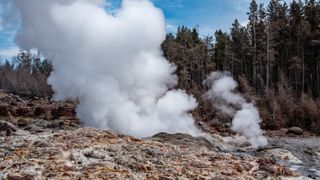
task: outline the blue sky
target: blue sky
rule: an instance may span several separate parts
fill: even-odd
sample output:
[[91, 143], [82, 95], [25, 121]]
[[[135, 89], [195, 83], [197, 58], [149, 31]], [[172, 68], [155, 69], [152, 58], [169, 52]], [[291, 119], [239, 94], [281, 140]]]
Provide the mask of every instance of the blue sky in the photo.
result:
[[[249, 4], [251, 0], [152, 0], [154, 4], [158, 7], [162, 9], [165, 15], [167, 23], [167, 32], [175, 32], [177, 26], [182, 25], [190, 27], [198, 26], [201, 35], [213, 35], [215, 30], [219, 29], [228, 30], [231, 24], [235, 18], [238, 18], [239, 22], [243, 24], [247, 23], [247, 17], [246, 13], [248, 10]], [[5, 30], [0, 24], [0, 56], [3, 58], [9, 58], [17, 53], [18, 49], [14, 42], [14, 37], [16, 29]], [[108, 10], [112, 11], [118, 8], [121, 4], [121, 0], [108, 0], [111, 5]], [[260, 2], [267, 4], [270, 0], [256, 0]], [[4, 13], [3, 9], [0, 3], [0, 15]]]
[[[249, 3], [239, 3], [240, 1], [234, 0], [169, 0], [165, 1], [161, 0], [153, 0], [155, 4], [163, 10], [167, 20], [167, 29], [170, 31], [175, 31], [178, 25], [185, 25], [189, 27], [193, 27], [198, 26], [199, 30], [202, 35], [208, 35], [213, 34], [216, 29], [221, 29], [227, 30], [234, 18], [239, 18], [241, 22], [245, 22], [247, 18], [246, 17], [246, 10], [245, 6]], [[248, 0], [241, 0], [245, 2]], [[240, 6], [244, 6], [240, 8]]]

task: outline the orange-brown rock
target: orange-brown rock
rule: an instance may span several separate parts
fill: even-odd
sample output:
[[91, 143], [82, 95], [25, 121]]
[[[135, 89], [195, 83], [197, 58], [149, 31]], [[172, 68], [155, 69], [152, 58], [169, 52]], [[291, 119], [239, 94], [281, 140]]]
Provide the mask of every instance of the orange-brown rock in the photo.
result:
[[46, 115], [47, 113], [51, 113], [52, 107], [50, 106], [42, 105], [44, 106], [39, 106], [35, 108], [34, 112], [34, 116], [38, 117], [39, 116]]
[[65, 116], [68, 117], [75, 117], [76, 112], [75, 111], [75, 107], [73, 106], [61, 106], [57, 108], [56, 108], [51, 111], [51, 114], [54, 119]]

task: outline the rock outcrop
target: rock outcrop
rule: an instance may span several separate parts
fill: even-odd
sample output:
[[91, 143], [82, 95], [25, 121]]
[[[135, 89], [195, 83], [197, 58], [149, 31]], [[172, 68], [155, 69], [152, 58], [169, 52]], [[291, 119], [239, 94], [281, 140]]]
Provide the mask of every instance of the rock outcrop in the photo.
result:
[[0, 90], [0, 117], [6, 117], [21, 118], [19, 117], [28, 118], [32, 118], [53, 119], [51, 120], [58, 119], [70, 119], [77, 120], [75, 111], [76, 103], [72, 102], [53, 102], [47, 99], [42, 99], [37, 97], [27, 98], [22, 98], [16, 95], [11, 94]]

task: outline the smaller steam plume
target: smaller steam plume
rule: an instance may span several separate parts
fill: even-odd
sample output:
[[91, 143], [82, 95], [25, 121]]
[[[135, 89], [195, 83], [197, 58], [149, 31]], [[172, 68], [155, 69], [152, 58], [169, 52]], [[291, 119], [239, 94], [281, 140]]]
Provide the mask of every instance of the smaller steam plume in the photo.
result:
[[261, 119], [258, 111], [253, 102], [247, 102], [245, 98], [240, 94], [235, 92], [235, 90], [238, 86], [237, 82], [233, 79], [229, 73], [225, 72], [212, 72], [205, 82], [210, 86], [210, 89], [205, 95], [206, 98], [212, 101], [214, 106], [220, 111], [229, 115], [233, 117], [232, 124], [232, 130], [242, 134], [246, 137], [254, 148], [267, 145], [267, 140], [263, 135], [259, 124], [262, 120]]

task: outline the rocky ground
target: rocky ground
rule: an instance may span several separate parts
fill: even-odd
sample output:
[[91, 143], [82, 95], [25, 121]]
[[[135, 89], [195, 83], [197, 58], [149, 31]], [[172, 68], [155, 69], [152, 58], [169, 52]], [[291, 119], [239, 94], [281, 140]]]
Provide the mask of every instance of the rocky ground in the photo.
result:
[[303, 137], [288, 137], [282, 136], [284, 137], [270, 137], [269, 142], [270, 146], [278, 146], [280, 147], [272, 150], [274, 151], [269, 152], [273, 157], [276, 156], [278, 157], [278, 162], [287, 166], [291, 169], [297, 171], [302, 175], [309, 177], [313, 179], [320, 179], [320, 138], [315, 136]]
[[[225, 137], [215, 134], [208, 134], [203, 137], [195, 137], [185, 134], [172, 134], [160, 133], [150, 138], [140, 139], [112, 132], [83, 127], [74, 115], [74, 103], [52, 103], [38, 98], [30, 99], [23, 98], [6, 93], [0, 91], [0, 142], [0, 179], [18, 180], [23, 179], [161, 179], [165, 180], [176, 179], [271, 179], [275, 178], [288, 179], [299, 179], [318, 178], [317, 171], [320, 154], [319, 146], [316, 142], [320, 143], [319, 137], [309, 141], [309, 155], [304, 157], [299, 155], [299, 151], [294, 151], [297, 147], [304, 148], [298, 137], [291, 137], [299, 140], [287, 139], [282, 140], [274, 135], [270, 140], [270, 146], [256, 150], [247, 147], [245, 143], [240, 144], [232, 141], [236, 138]], [[302, 168], [307, 161], [314, 160], [307, 169], [314, 172], [309, 173], [306, 169], [296, 167], [298, 163]], [[301, 143], [294, 146], [289, 145], [297, 141]], [[300, 154], [308, 154], [307, 152]]]

